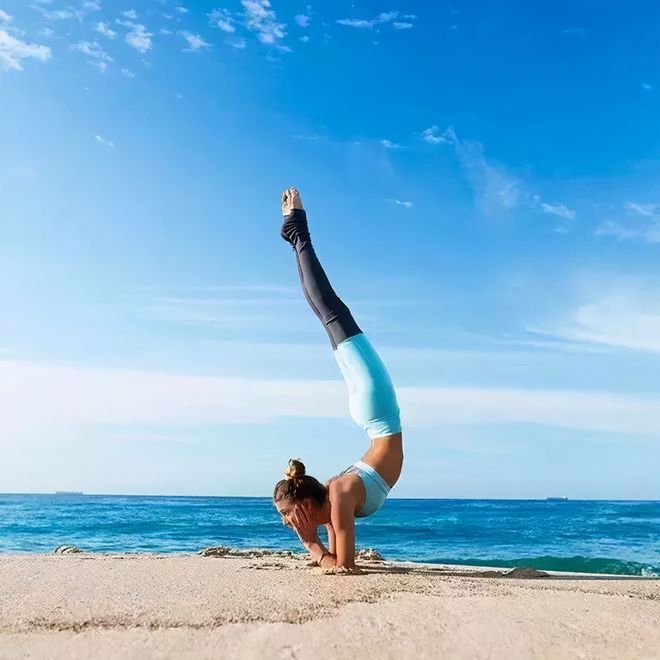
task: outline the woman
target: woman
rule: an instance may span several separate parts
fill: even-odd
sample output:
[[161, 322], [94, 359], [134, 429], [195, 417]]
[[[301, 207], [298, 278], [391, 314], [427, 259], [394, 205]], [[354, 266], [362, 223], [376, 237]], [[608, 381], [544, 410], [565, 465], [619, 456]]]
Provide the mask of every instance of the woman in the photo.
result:
[[[324, 568], [341, 567], [353, 570], [355, 555], [355, 518], [372, 515], [381, 507], [387, 495], [399, 478], [402, 469], [403, 457], [401, 425], [396, 397], [389, 374], [373, 347], [358, 326], [346, 305], [341, 301], [332, 288], [312, 246], [306, 215], [298, 191], [291, 187], [282, 193], [282, 212], [285, 218], [280, 235], [293, 246], [304, 295], [311, 308], [322, 322], [329, 336], [334, 355], [348, 387], [350, 413], [354, 420], [367, 431], [372, 444], [360, 460], [324, 485], [306, 473], [301, 460], [291, 459], [283, 480], [276, 484], [273, 501], [285, 524], [295, 529], [302, 543], [317, 563]], [[318, 535], [318, 525], [325, 525], [328, 532], [328, 548], [324, 546]]]

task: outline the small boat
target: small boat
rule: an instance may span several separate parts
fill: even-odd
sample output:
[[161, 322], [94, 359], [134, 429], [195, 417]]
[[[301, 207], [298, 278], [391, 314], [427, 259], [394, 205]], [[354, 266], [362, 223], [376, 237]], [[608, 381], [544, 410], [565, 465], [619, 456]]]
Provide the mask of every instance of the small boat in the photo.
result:
[[568, 497], [564, 496], [565, 497], [548, 497], [547, 496], [546, 501], [551, 502], [557, 502], [564, 501], [568, 501]]

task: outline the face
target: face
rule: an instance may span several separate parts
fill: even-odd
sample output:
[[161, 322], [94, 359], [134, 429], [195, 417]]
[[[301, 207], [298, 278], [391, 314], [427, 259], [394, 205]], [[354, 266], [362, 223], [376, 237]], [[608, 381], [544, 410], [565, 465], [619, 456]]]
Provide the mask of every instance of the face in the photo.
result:
[[285, 499], [275, 503], [276, 508], [281, 517], [282, 523], [283, 524], [291, 528], [293, 527], [293, 522], [294, 502], [289, 499]]

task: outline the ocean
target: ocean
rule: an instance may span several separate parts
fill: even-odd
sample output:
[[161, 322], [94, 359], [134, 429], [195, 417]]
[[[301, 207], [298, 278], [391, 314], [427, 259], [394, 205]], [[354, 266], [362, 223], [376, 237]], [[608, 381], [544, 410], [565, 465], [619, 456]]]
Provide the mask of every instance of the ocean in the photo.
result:
[[[386, 559], [499, 567], [525, 566], [539, 569], [627, 575], [660, 576], [660, 501], [438, 500], [391, 498], [374, 517], [356, 520], [357, 548], [375, 547]], [[91, 552], [194, 552], [209, 546], [302, 550], [293, 531], [283, 526], [269, 498], [91, 495], [40, 495], [0, 494], [0, 553], [48, 553], [64, 543]]]

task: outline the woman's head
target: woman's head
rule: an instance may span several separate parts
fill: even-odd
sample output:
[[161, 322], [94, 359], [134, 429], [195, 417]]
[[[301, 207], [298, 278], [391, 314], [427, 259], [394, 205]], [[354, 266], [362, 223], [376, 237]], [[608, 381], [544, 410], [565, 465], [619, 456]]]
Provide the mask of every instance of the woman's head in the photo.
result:
[[313, 511], [324, 506], [326, 501], [327, 491], [326, 487], [313, 477], [306, 475], [304, 464], [298, 459], [290, 459], [284, 473], [286, 478], [277, 483], [274, 490], [273, 501], [285, 524], [291, 526], [291, 518], [295, 504], [307, 505]]

